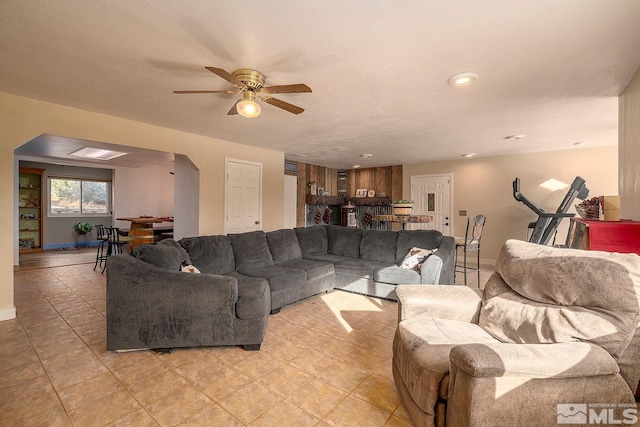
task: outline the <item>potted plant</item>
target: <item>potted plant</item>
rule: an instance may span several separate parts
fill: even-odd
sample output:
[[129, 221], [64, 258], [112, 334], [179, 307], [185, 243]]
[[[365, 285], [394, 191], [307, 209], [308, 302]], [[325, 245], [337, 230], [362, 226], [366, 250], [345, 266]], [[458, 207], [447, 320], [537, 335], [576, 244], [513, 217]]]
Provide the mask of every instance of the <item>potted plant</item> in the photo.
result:
[[79, 234], [85, 234], [91, 232], [93, 228], [93, 226], [85, 222], [79, 222], [74, 225], [74, 230]]
[[413, 207], [414, 201], [410, 200], [403, 199], [401, 200], [397, 200], [392, 202], [393, 212], [394, 215], [411, 215]]

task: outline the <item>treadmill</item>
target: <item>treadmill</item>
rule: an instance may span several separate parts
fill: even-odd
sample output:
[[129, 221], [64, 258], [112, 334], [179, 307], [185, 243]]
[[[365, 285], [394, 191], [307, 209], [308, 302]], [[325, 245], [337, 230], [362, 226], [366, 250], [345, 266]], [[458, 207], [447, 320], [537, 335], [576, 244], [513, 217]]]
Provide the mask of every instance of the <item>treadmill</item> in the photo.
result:
[[583, 178], [577, 176], [574, 180], [563, 200], [557, 210], [553, 213], [544, 211], [520, 192], [520, 179], [516, 177], [513, 183], [513, 195], [516, 200], [524, 204], [539, 216], [537, 221], [532, 222], [528, 225], [528, 229], [533, 229], [528, 242], [546, 245], [554, 234], [563, 218], [570, 218], [575, 216], [575, 213], [566, 213], [576, 198], [583, 200], [588, 197], [589, 191]]

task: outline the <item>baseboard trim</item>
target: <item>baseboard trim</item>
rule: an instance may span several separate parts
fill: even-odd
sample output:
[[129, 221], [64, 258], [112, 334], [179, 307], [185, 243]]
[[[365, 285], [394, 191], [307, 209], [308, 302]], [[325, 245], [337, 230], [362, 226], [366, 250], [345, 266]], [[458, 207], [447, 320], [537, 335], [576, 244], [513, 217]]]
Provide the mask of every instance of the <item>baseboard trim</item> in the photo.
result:
[[10, 307], [12, 308], [0, 309], [0, 321], [15, 319], [16, 317], [16, 308], [14, 307]]
[[75, 243], [67, 243], [47, 244], [43, 245], [43, 249], [46, 250], [62, 249], [82, 247], [96, 247], [101, 242], [99, 241], [87, 241], [86, 243], [82, 243], [82, 244], [83, 245], [79, 246]]
[[496, 260], [492, 259], [487, 259], [481, 258], [480, 261], [481, 266], [495, 267], [496, 263]]

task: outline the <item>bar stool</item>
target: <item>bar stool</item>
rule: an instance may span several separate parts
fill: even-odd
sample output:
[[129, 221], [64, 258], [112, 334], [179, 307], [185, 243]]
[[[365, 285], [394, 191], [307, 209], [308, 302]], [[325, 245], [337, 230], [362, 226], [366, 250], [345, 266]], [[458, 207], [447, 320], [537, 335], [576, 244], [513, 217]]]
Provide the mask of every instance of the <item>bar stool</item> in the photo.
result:
[[108, 243], [107, 249], [107, 253], [105, 257], [105, 263], [102, 272], [103, 274], [105, 270], [107, 265], [106, 257], [107, 258], [112, 255], [118, 254], [124, 252], [124, 248], [130, 246], [134, 238], [130, 236], [121, 236], [118, 227], [106, 227]]
[[94, 227], [96, 230], [96, 235], [98, 242], [96, 258], [95, 264], [93, 269], [95, 270], [98, 265], [102, 266], [102, 262], [106, 261], [106, 257], [104, 248], [107, 243], [108, 245], [108, 238], [105, 232], [105, 228], [102, 224], [94, 225]]
[[[477, 272], [478, 278], [478, 287], [480, 287], [480, 244], [482, 234], [486, 220], [486, 218], [482, 213], [474, 217], [469, 217], [468, 220], [464, 239], [460, 237], [455, 237], [456, 247], [456, 262], [454, 274], [454, 283], [455, 281], [455, 273], [460, 272], [464, 273], [464, 284], [467, 285], [467, 274], [469, 271], [473, 272]], [[477, 262], [476, 267], [469, 267], [467, 260], [467, 253], [475, 251], [477, 254]], [[463, 262], [460, 266], [458, 259], [458, 250], [462, 248], [463, 254]]]

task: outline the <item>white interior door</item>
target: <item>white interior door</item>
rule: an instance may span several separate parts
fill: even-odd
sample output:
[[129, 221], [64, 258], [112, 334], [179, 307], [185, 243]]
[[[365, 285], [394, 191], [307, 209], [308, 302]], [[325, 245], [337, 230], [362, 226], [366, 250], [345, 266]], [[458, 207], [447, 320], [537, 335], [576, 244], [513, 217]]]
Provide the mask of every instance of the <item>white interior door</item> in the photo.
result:
[[411, 224], [411, 229], [432, 229], [440, 231], [444, 235], [452, 235], [453, 230], [452, 223], [452, 174], [444, 175], [424, 175], [411, 177], [411, 197], [414, 202], [413, 214], [418, 215], [432, 215], [435, 219], [429, 223], [421, 223]]
[[239, 233], [258, 230], [262, 228], [261, 214], [262, 198], [262, 190], [261, 186], [262, 168], [262, 164], [232, 159], [225, 159], [226, 186], [225, 193], [225, 233]]
[[297, 219], [297, 176], [291, 175], [284, 175], [284, 228], [287, 229], [295, 228]]

